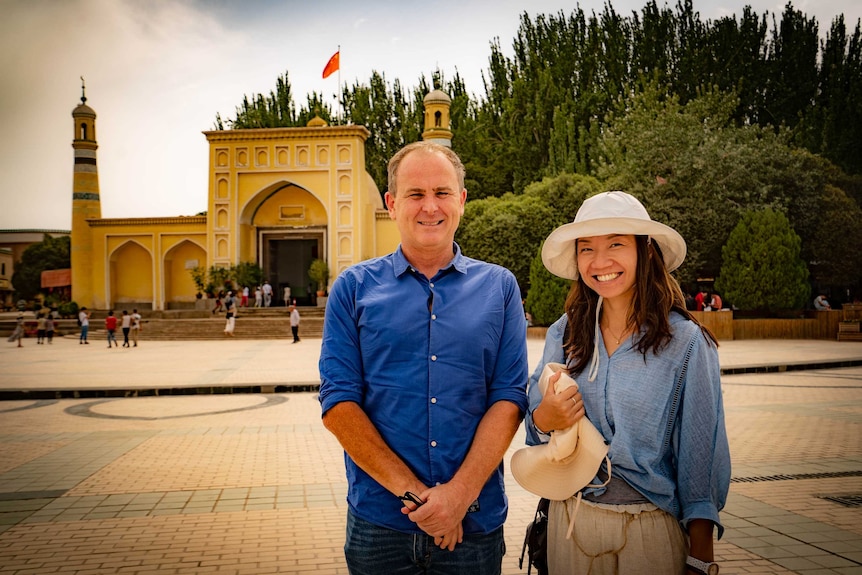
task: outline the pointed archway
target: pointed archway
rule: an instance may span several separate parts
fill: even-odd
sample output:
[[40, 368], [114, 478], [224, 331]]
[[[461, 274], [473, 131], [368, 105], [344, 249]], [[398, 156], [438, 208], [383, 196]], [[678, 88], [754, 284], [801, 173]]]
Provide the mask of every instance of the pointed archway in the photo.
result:
[[141, 309], [154, 309], [153, 266], [153, 258], [151, 253], [137, 241], [131, 240], [125, 242], [110, 254], [109, 263], [109, 286], [107, 302], [109, 308], [119, 308], [123, 306]]
[[163, 298], [165, 309], [181, 308], [193, 306], [197, 293], [197, 289], [192, 278], [191, 270], [196, 267], [201, 266], [205, 267], [207, 259], [205, 249], [196, 243], [185, 238], [165, 253], [162, 264], [162, 284], [164, 288]]
[[312, 305], [316, 288], [308, 278], [308, 270], [314, 258], [325, 258], [326, 251], [328, 215], [325, 206], [312, 192], [291, 182], [281, 181], [261, 190], [245, 207], [241, 220], [243, 232], [242, 236], [247, 243], [248, 253], [254, 253], [254, 259], [263, 270], [265, 279], [272, 285], [274, 293], [274, 305], [285, 305], [286, 288], [289, 288], [290, 299], [295, 299], [299, 305]]

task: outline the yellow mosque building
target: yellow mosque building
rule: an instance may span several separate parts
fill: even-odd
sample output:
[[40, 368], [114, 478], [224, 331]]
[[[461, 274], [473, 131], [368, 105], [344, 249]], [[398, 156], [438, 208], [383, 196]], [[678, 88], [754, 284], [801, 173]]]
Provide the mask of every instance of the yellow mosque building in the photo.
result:
[[[315, 257], [326, 261], [330, 269], [330, 282], [344, 269], [363, 260], [392, 252], [399, 243], [398, 232], [383, 203], [380, 192], [365, 168], [365, 142], [370, 133], [363, 125], [329, 126], [321, 118], [313, 118], [306, 127], [204, 131], [209, 147], [207, 215], [186, 217], [102, 218], [97, 163], [96, 114], [83, 97], [72, 113], [74, 124], [74, 165], [71, 242], [72, 300], [91, 309], [138, 308], [145, 311], [193, 308], [197, 291], [190, 272], [194, 267], [227, 267], [247, 261], [260, 265], [279, 303], [285, 286], [291, 286], [291, 297], [302, 303], [310, 303], [308, 268]], [[451, 99], [437, 89], [426, 96], [423, 139], [451, 145], [449, 110]]]

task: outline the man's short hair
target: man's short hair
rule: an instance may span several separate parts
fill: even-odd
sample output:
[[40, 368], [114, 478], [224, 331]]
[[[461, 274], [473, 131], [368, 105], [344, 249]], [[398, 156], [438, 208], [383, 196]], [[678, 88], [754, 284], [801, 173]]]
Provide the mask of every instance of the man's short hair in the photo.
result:
[[404, 147], [395, 154], [390, 160], [388, 164], [388, 192], [394, 196], [396, 195], [397, 187], [397, 172], [403, 159], [410, 153], [419, 150], [431, 153], [436, 153], [442, 155], [449, 160], [455, 169], [458, 178], [459, 186], [459, 192], [465, 188], [465, 181], [466, 171], [464, 166], [458, 155], [451, 149], [445, 146], [431, 142], [425, 141], [419, 141], [410, 144]]

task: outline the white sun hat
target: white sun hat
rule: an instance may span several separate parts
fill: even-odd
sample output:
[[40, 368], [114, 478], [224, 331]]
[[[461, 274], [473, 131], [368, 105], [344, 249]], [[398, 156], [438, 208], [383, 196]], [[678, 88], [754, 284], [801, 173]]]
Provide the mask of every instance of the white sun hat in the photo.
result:
[[542, 259], [545, 266], [550, 272], [560, 277], [573, 280], [578, 278], [578, 272], [575, 245], [578, 238], [615, 234], [630, 235], [643, 235], [652, 238], [660, 247], [666, 267], [670, 272], [679, 267], [686, 256], [686, 244], [681, 235], [672, 228], [651, 219], [643, 205], [631, 195], [620, 191], [610, 191], [596, 195], [585, 200], [579, 209], [573, 222], [556, 228], [545, 241], [542, 250]]
[[[601, 463], [607, 456], [609, 448], [601, 434], [587, 418], [583, 417], [570, 428], [552, 431], [549, 443], [521, 448], [513, 454], [510, 465], [513, 477], [527, 491], [548, 499], [560, 501], [567, 499], [591, 483], [596, 476]], [[550, 376], [557, 372], [562, 372], [554, 387], [556, 393], [579, 385], [566, 373], [564, 364], [548, 363], [544, 368], [538, 385], [544, 397]]]

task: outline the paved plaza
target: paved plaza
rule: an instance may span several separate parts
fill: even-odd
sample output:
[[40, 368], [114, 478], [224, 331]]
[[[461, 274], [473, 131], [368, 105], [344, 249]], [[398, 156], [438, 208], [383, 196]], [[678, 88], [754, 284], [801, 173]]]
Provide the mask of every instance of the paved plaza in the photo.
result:
[[[83, 346], [72, 338], [61, 338], [46, 346], [27, 338], [22, 349], [4, 341], [0, 349], [0, 490], [0, 574], [186, 574], [347, 573], [342, 554], [346, 508], [343, 456], [337, 441], [322, 427], [315, 391], [320, 339], [305, 339], [293, 346], [289, 340], [142, 341], [138, 348], [107, 348], [102, 340]], [[715, 552], [723, 574], [862, 574], [862, 343], [821, 341], [722, 341], [723, 390], [733, 465], [731, 495], [721, 518], [727, 529]], [[516, 575], [525, 525], [532, 516], [537, 500], [506, 475], [510, 504], [503, 574]], [[529, 339], [531, 368], [539, 360], [543, 341]], [[505, 461], [525, 442], [522, 428], [511, 445]]]

